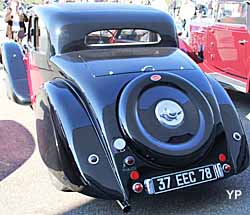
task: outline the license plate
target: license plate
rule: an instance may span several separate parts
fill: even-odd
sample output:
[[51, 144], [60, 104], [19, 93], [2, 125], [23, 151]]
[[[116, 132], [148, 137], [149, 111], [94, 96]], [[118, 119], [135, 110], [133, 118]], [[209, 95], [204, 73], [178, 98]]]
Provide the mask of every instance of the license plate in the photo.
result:
[[183, 188], [216, 180], [225, 176], [222, 169], [221, 164], [218, 163], [191, 169], [165, 175], [154, 177], [150, 179], [146, 179], [144, 182], [148, 194], [157, 194], [171, 191]]

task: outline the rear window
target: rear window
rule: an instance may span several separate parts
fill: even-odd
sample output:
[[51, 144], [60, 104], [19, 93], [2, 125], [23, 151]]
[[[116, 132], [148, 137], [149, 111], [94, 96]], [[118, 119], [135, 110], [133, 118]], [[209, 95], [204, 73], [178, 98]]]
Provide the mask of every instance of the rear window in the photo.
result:
[[85, 38], [85, 45], [88, 46], [113, 46], [132, 45], [139, 45], [156, 44], [161, 42], [161, 38], [159, 34], [155, 32], [149, 30], [139, 29], [114, 29], [110, 30], [101, 30], [89, 33]]

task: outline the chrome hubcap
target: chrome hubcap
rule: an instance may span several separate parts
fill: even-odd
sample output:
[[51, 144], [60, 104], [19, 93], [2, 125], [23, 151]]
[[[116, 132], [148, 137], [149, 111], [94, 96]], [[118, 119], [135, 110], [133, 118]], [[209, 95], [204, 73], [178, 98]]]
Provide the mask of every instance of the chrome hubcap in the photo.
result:
[[163, 100], [158, 103], [155, 109], [155, 114], [157, 119], [163, 126], [168, 127], [177, 127], [182, 124], [182, 123], [184, 119], [184, 112], [181, 106], [177, 103], [171, 100]]

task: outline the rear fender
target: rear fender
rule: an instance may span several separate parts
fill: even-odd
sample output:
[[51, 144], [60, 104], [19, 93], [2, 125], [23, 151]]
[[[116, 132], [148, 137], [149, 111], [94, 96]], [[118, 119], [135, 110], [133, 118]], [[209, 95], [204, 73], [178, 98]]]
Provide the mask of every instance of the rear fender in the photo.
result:
[[24, 56], [21, 48], [20, 45], [14, 42], [6, 42], [2, 44], [1, 48], [2, 56], [2, 60], [5, 72], [5, 78], [7, 86], [8, 95], [10, 99], [19, 104], [24, 105], [29, 105], [30, 103], [30, 95], [28, 83], [28, 79], [27, 75], [26, 66], [24, 60]]
[[[231, 161], [234, 167], [235, 172], [233, 173], [237, 174], [241, 172], [246, 169], [249, 165], [249, 150], [244, 130], [242, 126], [241, 122], [236, 109], [229, 96], [225, 91], [221, 85], [213, 78], [211, 76], [207, 76], [209, 80], [215, 94], [218, 103], [225, 132], [227, 141], [227, 149], [231, 158]], [[233, 137], [234, 132], [237, 132], [241, 135], [241, 139], [237, 142]]]
[[[44, 162], [48, 168], [54, 170], [52, 173], [59, 171], [63, 171], [72, 184], [85, 187], [81, 192], [95, 197], [122, 200], [127, 200], [123, 190], [117, 179], [108, 159], [110, 155], [107, 154], [102, 143], [97, 134], [97, 132], [93, 125], [90, 117], [86, 109], [81, 102], [78, 97], [69, 84], [62, 80], [58, 79], [45, 84], [38, 94], [35, 108], [37, 119], [37, 129], [39, 149]], [[97, 155], [100, 161], [94, 165], [89, 163], [89, 156], [93, 154]]]

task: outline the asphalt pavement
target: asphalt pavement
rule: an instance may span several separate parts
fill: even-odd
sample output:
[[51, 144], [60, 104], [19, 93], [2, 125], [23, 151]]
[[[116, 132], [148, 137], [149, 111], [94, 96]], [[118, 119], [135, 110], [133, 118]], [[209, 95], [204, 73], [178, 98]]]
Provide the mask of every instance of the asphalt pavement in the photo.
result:
[[[123, 214], [115, 202], [111, 201], [95, 199], [77, 193], [63, 192], [58, 191], [51, 185], [47, 171], [41, 160], [36, 144], [35, 117], [30, 107], [17, 105], [7, 99], [5, 93], [5, 88], [2, 79], [2, 69], [0, 66], [0, 215], [31, 215], [35, 214], [48, 215], [62, 214], [73, 215], [79, 214], [90, 215], [110, 215]], [[213, 215], [218, 214], [239, 214], [246, 215], [250, 214], [250, 168], [243, 173], [225, 180], [186, 189], [158, 196], [143, 198], [138, 197], [132, 201], [132, 209], [130, 214], [140, 215], [144, 215], [160, 214], [165, 215], [190, 214], [209, 214]], [[248, 138], [250, 144], [250, 96], [237, 93], [230, 93], [239, 113]], [[237, 190], [243, 193], [238, 199], [234, 199], [234, 194], [230, 200], [227, 191]], [[2, 19], [0, 17], [0, 34], [3, 35]]]

